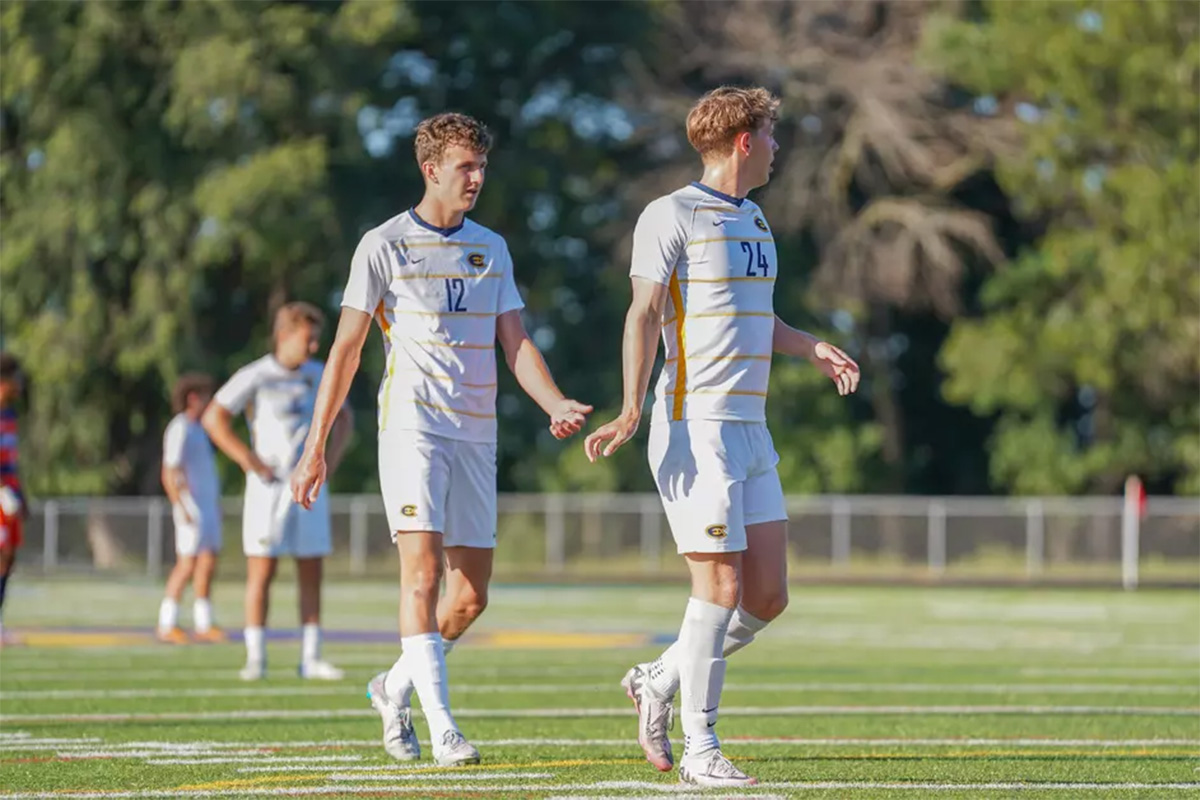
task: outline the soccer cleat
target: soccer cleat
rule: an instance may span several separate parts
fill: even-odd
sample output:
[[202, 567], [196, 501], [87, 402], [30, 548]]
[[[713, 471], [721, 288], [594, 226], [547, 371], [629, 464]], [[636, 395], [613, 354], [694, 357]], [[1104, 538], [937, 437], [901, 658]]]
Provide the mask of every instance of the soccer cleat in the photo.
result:
[[634, 665], [621, 680], [621, 685], [634, 705], [639, 717], [638, 740], [648, 761], [660, 771], [670, 771], [674, 764], [671, 745], [667, 731], [673, 727], [673, 707], [669, 699], [660, 698], [651, 686], [646, 672], [641, 665]]
[[187, 644], [189, 639], [185, 631], [178, 627], [174, 627], [168, 630], [157, 630], [156, 637], [159, 642], [176, 645]]
[[378, 674], [368, 683], [367, 696], [374, 708], [380, 713], [383, 723], [383, 741], [386, 752], [395, 759], [401, 761], [413, 761], [419, 759], [421, 754], [420, 747], [411, 719], [411, 708], [403, 707], [391, 700], [386, 693], [384, 684], [387, 675], [386, 671]]
[[440, 742], [435, 742], [433, 747], [435, 763], [439, 766], [450, 767], [480, 763], [481, 758], [478, 750], [466, 740], [462, 733], [456, 730], [449, 730], [444, 733]]
[[723, 755], [718, 747], [705, 752], [690, 756], [685, 754], [681, 761], [679, 773], [681, 782], [696, 785], [702, 787], [733, 788], [757, 785], [757, 780], [745, 774]]
[[193, 632], [193, 637], [194, 641], [204, 643], [221, 643], [229, 641], [228, 635], [220, 628], [214, 626], [204, 631], [197, 630]]
[[265, 678], [265, 663], [256, 661], [248, 661], [244, 667], [239, 671], [239, 677], [244, 681], [257, 681]]
[[314, 660], [301, 663], [298, 669], [299, 676], [304, 679], [332, 681], [341, 681], [344, 677], [344, 671], [325, 661], [319, 660]]

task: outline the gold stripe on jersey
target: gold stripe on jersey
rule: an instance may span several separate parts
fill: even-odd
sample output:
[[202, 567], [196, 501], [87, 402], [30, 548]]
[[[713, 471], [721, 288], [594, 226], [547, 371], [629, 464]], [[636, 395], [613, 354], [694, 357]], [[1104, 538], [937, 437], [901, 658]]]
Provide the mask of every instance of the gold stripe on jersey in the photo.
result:
[[448, 412], [460, 415], [483, 419], [494, 419], [496, 414], [485, 414], [456, 409], [428, 402], [417, 398], [413, 398], [413, 402], [418, 405], [424, 406], [433, 409]]
[[398, 315], [427, 316], [440, 317], [444, 316], [448, 317], [479, 318], [491, 318], [498, 315], [494, 312], [461, 312], [400, 309], [394, 309], [394, 313]]
[[[402, 242], [402, 246], [408, 248], [449, 248], [453, 247], [468, 248], [490, 248], [489, 244], [485, 243], [450, 241], [418, 241], [414, 242], [406, 240]], [[395, 246], [400, 247], [401, 243]]]
[[389, 337], [391, 326], [386, 317], [386, 313], [383, 301], [380, 300], [375, 310], [375, 316], [385, 338]]
[[685, 314], [685, 319], [714, 318], [751, 317], [775, 317], [774, 312], [741, 311], [742, 312], [709, 312], [690, 314]]
[[493, 349], [495, 346], [494, 342], [487, 344], [456, 343], [432, 340], [426, 341], [415, 341], [412, 343], [420, 345], [445, 347], [457, 349], [471, 349], [484, 350]]
[[744, 242], [774, 242], [773, 237], [743, 237], [739, 236], [733, 237], [725, 236], [727, 237], [719, 237], [700, 239], [687, 242], [688, 247], [695, 245], [710, 243], [731, 241]]
[[383, 410], [380, 422], [380, 430], [386, 429], [387, 418], [390, 405], [389, 400], [394, 373], [395, 349], [390, 340], [391, 326], [387, 319], [384, 305], [381, 299], [376, 307], [376, 316], [384, 338], [388, 340], [389, 353], [386, 366], [383, 393]]
[[701, 205], [695, 207], [694, 211], [710, 211], [734, 214], [745, 214], [749, 213], [749, 209], [745, 209], [737, 207], [710, 205]]
[[721, 283], [738, 281], [739, 282], [772, 282], [776, 279], [772, 277], [729, 276], [727, 277], [703, 278], [683, 278], [680, 282], [685, 284], [692, 283]]
[[[723, 361], [746, 360], [754, 360], [771, 361], [773, 356], [767, 355], [735, 355], [705, 356], [689, 355], [688, 358], [693, 361], [707, 361], [712, 362]], [[673, 363], [677, 358], [666, 359], [664, 363]]]
[[503, 277], [503, 273], [493, 272], [484, 273], [464, 271], [459, 273], [417, 274], [408, 275], [404, 274], [392, 276], [396, 280], [413, 280], [459, 278], [485, 279], [490, 278], [499, 278]]
[[[673, 407], [673, 420], [682, 420], [684, 398], [686, 392], [687, 371], [686, 358], [686, 338], [683, 325], [676, 325], [676, 339], [678, 358], [676, 365], [676, 389]], [[676, 272], [672, 272], [669, 284], [669, 291], [675, 310], [676, 320], [684, 314], [684, 305], [678, 276]]]
[[682, 406], [682, 398], [684, 394], [699, 395], [726, 395], [749, 396], [757, 396], [766, 397], [768, 393], [751, 390], [736, 390], [714, 389], [695, 389], [681, 393], [674, 391], [666, 392], [667, 395], [675, 395], [675, 405]]
[[[456, 379], [449, 375], [439, 375], [428, 371], [418, 366], [414, 365], [413, 370], [432, 379], [442, 381], [454, 383]], [[457, 385], [467, 388], [494, 388], [498, 385], [496, 383], [482, 384], [466, 383], [464, 382]]]

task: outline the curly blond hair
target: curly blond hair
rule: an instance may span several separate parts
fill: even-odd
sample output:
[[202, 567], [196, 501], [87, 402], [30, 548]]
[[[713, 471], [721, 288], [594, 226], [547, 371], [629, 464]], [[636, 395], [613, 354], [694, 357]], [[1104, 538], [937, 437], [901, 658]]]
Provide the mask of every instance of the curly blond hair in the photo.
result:
[[416, 128], [415, 147], [416, 158], [419, 165], [429, 162], [440, 163], [445, 151], [448, 147], [458, 145], [476, 153], [487, 154], [492, 146], [492, 137], [486, 126], [478, 120], [466, 115], [457, 113], [442, 113], [422, 121]]
[[763, 87], [745, 88], [723, 86], [709, 92], [700, 98], [689, 112], [686, 123], [688, 140], [703, 159], [727, 156], [732, 150], [734, 141], [739, 133], [758, 131], [763, 124], [777, 121], [780, 100]]

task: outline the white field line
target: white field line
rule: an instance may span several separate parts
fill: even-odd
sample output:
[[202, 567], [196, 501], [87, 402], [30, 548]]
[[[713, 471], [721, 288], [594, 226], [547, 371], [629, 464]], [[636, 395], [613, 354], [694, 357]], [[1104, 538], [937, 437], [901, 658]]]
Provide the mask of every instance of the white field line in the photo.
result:
[[1195, 668], [1115, 667], [1025, 667], [1020, 669], [1019, 674], [1028, 677], [1103, 677], [1126, 678], [1189, 678], [1200, 681], [1200, 664]]
[[460, 781], [506, 781], [520, 779], [546, 779], [555, 777], [553, 773], [541, 772], [496, 772], [492, 773], [482, 772], [433, 773], [402, 773], [382, 771], [378, 773], [361, 772], [344, 774], [336, 773], [326, 776], [326, 780], [346, 782], [423, 781], [435, 781], [450, 778]]
[[[720, 709], [725, 716], [839, 716], [892, 715], [907, 716], [976, 714], [1041, 716], [1052, 715], [1178, 716], [1200, 717], [1200, 708], [1182, 708], [1158, 706], [1036, 705], [937, 705], [923, 706], [901, 705], [866, 706], [839, 705], [815, 706], [735, 706]], [[20, 723], [121, 722], [178, 721], [185, 722], [282, 719], [329, 719], [373, 717], [378, 713], [371, 709], [285, 709], [277, 710], [191, 711], [136, 713], [36, 714], [0, 715], [0, 726]], [[455, 716], [461, 718], [582, 718], [627, 717], [631, 712], [627, 706], [616, 708], [469, 709], [455, 710]]]
[[[648, 792], [654, 795], [697, 795], [696, 788], [688, 785], [634, 781], [611, 781], [585, 784], [524, 784], [514, 783], [492, 786], [476, 783], [359, 785], [340, 783], [321, 786], [192, 790], [154, 790], [119, 792], [37, 792], [0, 795], [0, 800], [61, 800], [66, 797], [81, 800], [104, 800], [118, 798], [151, 798], [334, 795], [389, 793], [400, 794], [417, 794], [439, 792], [506, 793], [589, 792], [582, 797], [595, 798], [594, 792], [607, 790]], [[1088, 782], [1024, 783], [1020, 782], [938, 783], [850, 781], [812, 781], [808, 782], [782, 782], [763, 785], [764, 789], [856, 790], [865, 789], [932, 791], [1082, 791], [1091, 792], [1170, 789], [1187, 790], [1200, 789], [1200, 782], [1149, 783], [1143, 782], [1098, 783]]]
[[325, 756], [309, 756], [273, 757], [254, 754], [248, 757], [218, 757], [162, 758], [163, 754], [159, 752], [156, 757], [146, 760], [147, 765], [168, 765], [239, 764], [304, 764], [327, 763], [329, 769], [337, 769], [347, 762], [358, 762], [363, 760], [363, 756], [357, 755]]
[[[1200, 685], [1128, 684], [1087, 683], [1083, 684], [970, 684], [826, 682], [743, 683], [731, 682], [724, 685], [724, 691], [822, 692], [907, 694], [1066, 695], [1087, 694], [1200, 695]], [[0, 700], [18, 700], [139, 699], [176, 697], [203, 698], [275, 696], [341, 696], [357, 690], [349, 687], [296, 687], [141, 689], [119, 690], [26, 690], [0, 691]], [[481, 685], [460, 684], [451, 689], [454, 694], [561, 694], [571, 692], [590, 693], [611, 690], [616, 684], [503, 684]]]

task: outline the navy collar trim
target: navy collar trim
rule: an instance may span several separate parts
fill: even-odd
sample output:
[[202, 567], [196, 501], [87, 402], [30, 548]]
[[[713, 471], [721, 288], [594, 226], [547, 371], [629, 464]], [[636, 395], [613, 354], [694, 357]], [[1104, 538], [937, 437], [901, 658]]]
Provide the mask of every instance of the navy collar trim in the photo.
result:
[[449, 237], [461, 230], [464, 223], [461, 222], [456, 226], [449, 228], [442, 228], [432, 225], [421, 218], [414, 208], [411, 208], [408, 213], [417, 224], [426, 229], [442, 236]]
[[739, 207], [743, 204], [746, 198], [740, 198], [729, 195], [714, 189], [703, 184], [698, 181], [693, 181], [690, 185], [706, 193]]

